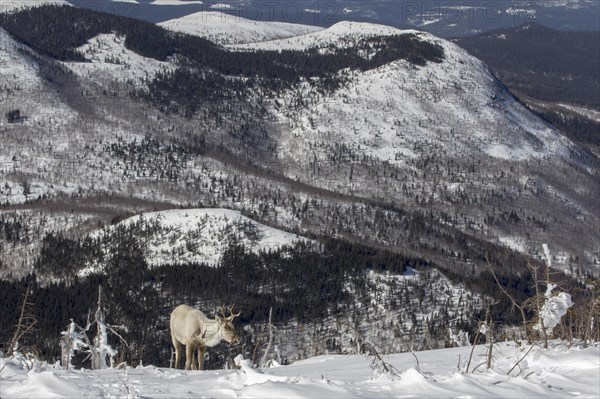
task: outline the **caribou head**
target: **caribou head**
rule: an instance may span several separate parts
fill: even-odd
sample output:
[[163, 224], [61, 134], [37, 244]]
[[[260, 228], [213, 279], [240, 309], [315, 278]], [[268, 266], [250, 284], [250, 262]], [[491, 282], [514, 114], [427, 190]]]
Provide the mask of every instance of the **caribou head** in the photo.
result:
[[[237, 345], [240, 341], [236, 333], [234, 328], [233, 323], [234, 318], [240, 316], [241, 312], [234, 314], [233, 311], [233, 306], [226, 307], [223, 305], [219, 308], [219, 312], [216, 316], [215, 320], [219, 323], [221, 339], [233, 345]], [[226, 314], [226, 309], [230, 315], [228, 317]]]

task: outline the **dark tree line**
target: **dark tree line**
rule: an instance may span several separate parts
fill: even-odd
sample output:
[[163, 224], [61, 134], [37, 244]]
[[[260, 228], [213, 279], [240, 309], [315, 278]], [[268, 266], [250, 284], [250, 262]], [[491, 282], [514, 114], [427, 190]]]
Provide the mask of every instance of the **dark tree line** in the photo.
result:
[[[20, 293], [28, 286], [32, 291], [39, 324], [33, 339], [46, 360], [58, 358], [58, 337], [71, 318], [80, 324], [85, 324], [88, 313], [94, 309], [98, 284], [104, 286], [107, 320], [111, 325], [122, 326], [120, 332], [129, 344], [129, 348], [123, 348], [122, 359], [134, 365], [142, 359], [144, 363], [163, 365], [169, 357], [168, 316], [173, 307], [181, 303], [193, 304], [209, 311], [222, 303], [235, 303], [242, 312], [240, 321], [244, 326], [267, 321], [269, 309], [273, 307], [273, 321], [280, 325], [295, 320], [301, 323], [320, 323], [329, 316], [348, 314], [363, 300], [370, 301], [367, 293], [373, 290], [366, 276], [369, 270], [402, 274], [408, 266], [425, 272], [435, 266], [424, 260], [338, 239], [321, 239], [319, 248], [300, 244], [270, 252], [252, 253], [242, 246], [230, 245], [217, 267], [204, 264], [174, 264], [157, 267], [149, 267], [139, 240], [155, 229], [151, 221], [141, 221], [129, 228], [115, 229], [112, 234], [93, 239], [69, 239], [59, 235], [47, 234], [41, 253], [35, 264], [36, 274], [19, 281], [0, 281], [2, 300], [0, 306], [1, 343], [8, 341]], [[491, 273], [483, 272], [466, 277], [462, 273], [441, 267], [450, 280], [464, 283], [470, 290], [494, 297], [500, 301], [493, 309], [495, 320], [518, 324], [517, 314], [511, 313], [511, 305], [498, 291]], [[502, 285], [519, 300], [531, 296], [531, 275], [508, 267], [504, 269], [496, 269]], [[433, 329], [448, 324], [447, 311], [441, 308], [442, 320], [428, 320], [425, 328]], [[105, 265], [84, 278], [77, 273], [90, 264]], [[399, 286], [398, 297], [391, 306], [410, 306], [411, 300], [401, 301], [406, 293]], [[63, 282], [39, 284], [49, 276], [62, 278]], [[101, 247], [110, 242], [110, 252], [101, 251]], [[474, 320], [460, 318], [465, 327]], [[496, 261], [509, 258], [495, 256]], [[250, 341], [245, 350], [253, 347]]]
[[[344, 287], [349, 282], [356, 286], [365, 286], [364, 271], [370, 269], [402, 273], [407, 265], [417, 267], [426, 263], [420, 260], [362, 246], [331, 240], [324, 243], [320, 252], [303, 245], [286, 248], [279, 251], [254, 254], [240, 246], [231, 246], [224, 255], [220, 265], [216, 267], [200, 264], [181, 264], [150, 268], [137, 241], [116, 232], [114, 245], [106, 259], [99, 257], [92, 240], [73, 240], [58, 236], [48, 235], [44, 240], [44, 247], [35, 266], [37, 275], [31, 275], [20, 281], [0, 281], [2, 295], [0, 307], [1, 342], [8, 341], [15, 318], [20, 295], [26, 286], [32, 290], [38, 324], [33, 340], [45, 359], [59, 358], [57, 340], [71, 318], [81, 325], [85, 324], [89, 312], [94, 310], [98, 285], [104, 286], [107, 322], [124, 328], [120, 332], [129, 344], [123, 359], [133, 364], [142, 359], [145, 363], [164, 364], [170, 353], [168, 338], [168, 316], [173, 307], [181, 303], [205, 304], [204, 309], [214, 309], [218, 303], [235, 303], [242, 310], [241, 323], [248, 324], [267, 321], [269, 307], [274, 307], [274, 322], [281, 323], [294, 319], [304, 322], [315, 322], [351, 303], [353, 298]], [[102, 258], [106, 267], [100, 273], [81, 277], [76, 273], [88, 261], [99, 262]], [[69, 276], [68, 282], [41, 284], [45, 276]]]

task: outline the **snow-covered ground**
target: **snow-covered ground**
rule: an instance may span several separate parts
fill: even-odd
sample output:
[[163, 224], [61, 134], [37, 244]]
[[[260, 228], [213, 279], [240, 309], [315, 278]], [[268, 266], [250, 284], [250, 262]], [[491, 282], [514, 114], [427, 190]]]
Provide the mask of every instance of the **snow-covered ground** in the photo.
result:
[[[371, 359], [364, 356], [325, 355], [304, 360], [291, 365], [265, 369], [252, 369], [247, 360], [236, 359], [241, 366], [238, 370], [200, 371], [186, 371], [150, 366], [120, 369], [88, 370], [66, 370], [58, 366], [25, 361], [0, 359], [1, 374], [0, 395], [6, 399], [17, 398], [84, 397], [171, 398], [375, 398], [383, 397], [440, 398], [597, 398], [600, 394], [600, 351], [598, 346], [568, 348], [564, 343], [552, 342], [550, 349], [532, 348], [526, 345], [518, 347], [513, 343], [501, 343], [495, 347], [492, 369], [488, 370], [482, 364], [486, 347], [476, 346], [468, 374], [466, 368], [472, 347], [462, 347], [430, 351], [385, 356], [383, 360], [393, 367], [394, 373], [382, 373], [371, 365]], [[524, 357], [519, 364], [511, 370], [516, 363]]]
[[[227, 45], [247, 43], [261, 42], [292, 37], [318, 31], [324, 28], [315, 26], [289, 23], [256, 21], [215, 11], [208, 12], [204, 11], [159, 23], [158, 25], [173, 31], [186, 33], [203, 37], [219, 44]], [[225, 4], [218, 4], [212, 5], [212, 9], [224, 9]]]

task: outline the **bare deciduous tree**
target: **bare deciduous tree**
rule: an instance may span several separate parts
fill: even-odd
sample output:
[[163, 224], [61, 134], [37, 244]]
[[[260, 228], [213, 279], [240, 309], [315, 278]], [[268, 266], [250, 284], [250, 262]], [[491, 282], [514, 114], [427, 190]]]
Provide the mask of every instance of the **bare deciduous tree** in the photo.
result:
[[[11, 351], [17, 351], [19, 341], [27, 334], [33, 331], [34, 327], [37, 323], [37, 320], [33, 312], [33, 308], [34, 304], [29, 300], [30, 293], [29, 288], [26, 288], [21, 304], [20, 309], [18, 322], [15, 326], [15, 331], [7, 349]], [[35, 349], [32, 345], [30, 349]]]

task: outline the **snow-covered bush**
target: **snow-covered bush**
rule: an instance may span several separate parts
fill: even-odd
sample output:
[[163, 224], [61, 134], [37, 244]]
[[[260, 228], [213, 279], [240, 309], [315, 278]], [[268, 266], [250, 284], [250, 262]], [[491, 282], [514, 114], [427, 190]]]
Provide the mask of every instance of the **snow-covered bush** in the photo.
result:
[[[104, 312], [102, 302], [102, 290], [99, 286], [97, 307], [93, 321], [89, 321], [84, 329], [78, 325], [72, 320], [66, 331], [61, 332], [62, 337], [60, 341], [61, 351], [61, 363], [63, 367], [72, 368], [71, 361], [75, 351], [84, 351], [88, 353], [91, 360], [91, 369], [104, 369], [110, 367], [114, 367], [114, 358], [118, 351], [111, 346], [108, 341], [108, 332], [109, 330], [126, 344], [122, 337], [109, 325], [105, 321]], [[97, 333], [91, 341], [88, 335], [88, 331], [96, 324]]]
[[541, 331], [544, 327], [547, 334], [552, 334], [553, 330], [559, 323], [562, 317], [566, 314], [568, 310], [573, 304], [570, 294], [563, 292], [553, 295], [552, 292], [556, 286], [555, 284], [549, 283], [545, 295], [545, 301], [541, 308], [538, 321], [534, 326], [534, 330]]
[[472, 345], [470, 344], [469, 333], [465, 331], [461, 330], [460, 330], [455, 334], [452, 329], [448, 329], [449, 338], [451, 345], [456, 346], [468, 346]]
[[89, 344], [86, 342], [87, 338], [81, 328], [72, 319], [66, 331], [61, 332], [62, 338], [60, 339], [61, 353], [61, 366], [68, 368], [73, 368], [71, 361], [75, 351], [79, 351], [87, 349], [89, 350]]
[[566, 314], [568, 310], [573, 304], [570, 294], [563, 292], [553, 295], [552, 291], [558, 286], [550, 281], [549, 270], [552, 265], [552, 259], [548, 245], [544, 243], [542, 246], [546, 263], [546, 291], [544, 295], [544, 302], [538, 309], [538, 319], [533, 328], [537, 331], [542, 331], [543, 335], [552, 334], [553, 330], [559, 323], [562, 317]]

